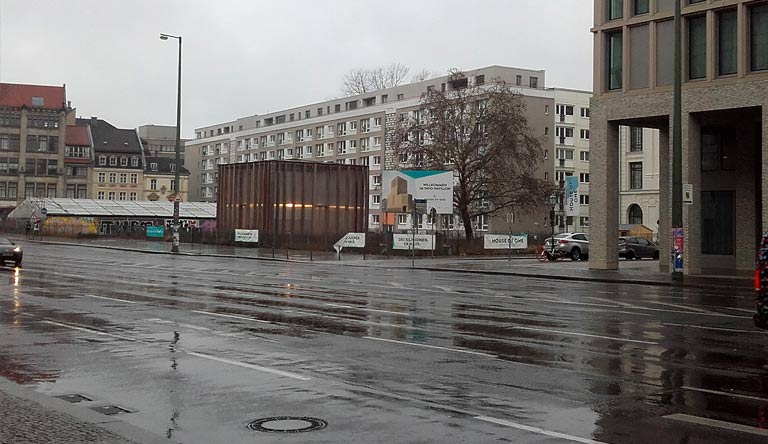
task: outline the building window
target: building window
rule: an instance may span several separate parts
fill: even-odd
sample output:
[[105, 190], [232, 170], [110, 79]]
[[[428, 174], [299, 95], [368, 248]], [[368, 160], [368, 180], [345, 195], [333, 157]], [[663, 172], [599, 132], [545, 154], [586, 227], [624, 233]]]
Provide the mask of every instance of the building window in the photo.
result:
[[120, 176], [120, 183], [122, 184], [126, 184], [127, 182], [127, 174], [123, 173], [121, 173]]
[[608, 0], [608, 20], [614, 20], [621, 19], [623, 16], [623, 0]]
[[102, 166], [106, 166], [107, 164], [107, 160], [106, 156], [99, 156], [99, 165]]
[[583, 161], [589, 162], [589, 151], [580, 151], [580, 160]]
[[400, 101], [404, 99], [404, 94], [400, 93], [402, 94], [397, 94], [397, 101]]
[[111, 156], [109, 160], [110, 167], [111, 166], [117, 166], [117, 157], [115, 156]]
[[388, 96], [389, 95], [385, 94], [381, 96], [381, 103], [383, 104], [388, 102]]
[[127, 193], [125, 192], [119, 192], [119, 200], [124, 201], [125, 201], [127, 197]]
[[102, 172], [98, 173], [98, 183], [106, 183], [106, 174], [107, 173]]
[[372, 204], [377, 205], [379, 205], [381, 202], [381, 195], [375, 194], [373, 195], [372, 196]]
[[587, 194], [580, 194], [579, 196], [581, 206], [582, 205], [589, 205], [589, 195]]
[[157, 179], [151, 179], [150, 182], [150, 190], [154, 190], [153, 191], [157, 190]]
[[700, 79], [706, 77], [706, 17], [702, 15], [688, 18], [688, 73], [689, 79]]
[[623, 73], [622, 69], [623, 49], [623, 35], [621, 31], [617, 32], [614, 32], [607, 35], [607, 55], [608, 59], [606, 64], [608, 72], [608, 90], [616, 90], [621, 89], [623, 80], [622, 77]]
[[735, 74], [737, 70], [737, 15], [736, 10], [726, 10], [718, 13], [717, 23], [718, 29], [718, 75], [724, 75]]
[[483, 75], [477, 75], [475, 78], [475, 83], [477, 86], [481, 86], [485, 84], [485, 76]]
[[158, 169], [158, 164], [153, 162], [154, 163], [150, 163], [150, 170], [153, 171], [157, 171]]
[[120, 158], [120, 165], [123, 166], [128, 166], [128, 158], [124, 156]]
[[547, 181], [549, 180], [549, 174], [550, 173], [546, 172], [544, 174], [544, 180]]
[[98, 191], [97, 195], [97, 199], [100, 200], [104, 200], [105, 198], [105, 192], [103, 191]]
[[137, 184], [138, 182], [138, 174], [131, 174], [130, 177], [130, 183], [133, 184]]
[[590, 108], [586, 107], [581, 107], [580, 111], [582, 119], [583, 118], [589, 118], [590, 116]]
[[137, 167], [138, 165], [138, 157], [132, 157], [131, 160], [131, 166], [133, 167]]
[[701, 130], [701, 171], [720, 171], [735, 170], [735, 156], [729, 156], [730, 148], [735, 144], [736, 136], [734, 131], [725, 129], [708, 127]]
[[487, 215], [480, 215], [475, 218], [474, 224], [477, 231], [488, 231], [489, 227], [489, 220], [491, 218]]
[[108, 192], [108, 200], [112, 200], [114, 201], [116, 197], [116, 193], [114, 192]]
[[589, 173], [580, 173], [579, 178], [580, 176], [580, 183], [589, 183], [590, 180]]
[[636, 15], [648, 14], [649, 12], [649, 0], [634, 0], [634, 9], [633, 14]]
[[371, 224], [376, 225], [380, 224], [380, 215], [376, 214], [372, 214], [371, 217]]
[[628, 209], [628, 223], [632, 225], [639, 225], [643, 223], [643, 213], [641, 207], [636, 204], [632, 204]]
[[701, 209], [701, 248], [703, 254], [720, 255], [734, 255], [735, 224], [734, 195], [732, 191], [707, 191], [701, 193], [702, 204]]
[[756, 71], [768, 69], [768, 5], [762, 5], [758, 6], [754, 6], [750, 8], [750, 38], [751, 46], [750, 50], [751, 70]]
[[538, 79], [539, 78], [531, 76], [529, 80], [529, 86], [532, 88], [538, 88]]
[[115, 173], [109, 173], [109, 183], [116, 183], [117, 181], [117, 174]]
[[372, 165], [377, 166], [381, 165], [381, 156], [373, 156]]
[[630, 152], [643, 152], [643, 128], [639, 127], [630, 127]]
[[132, 192], [131, 191], [129, 200], [134, 201], [138, 200], [137, 199], [137, 194], [136, 192]]
[[590, 225], [590, 218], [588, 217], [580, 217], [580, 225], [583, 227], [589, 227]]
[[172, 180], [170, 184], [170, 190], [172, 191], [176, 191], [176, 181], [174, 180]]
[[630, 189], [638, 190], [643, 188], [643, 166], [642, 162], [629, 162], [630, 185]]
[[583, 140], [589, 140], [589, 130], [585, 129], [581, 129], [580, 132], [580, 138]]
[[407, 215], [403, 214], [398, 214], [398, 224], [401, 225], [406, 225], [407, 223]]

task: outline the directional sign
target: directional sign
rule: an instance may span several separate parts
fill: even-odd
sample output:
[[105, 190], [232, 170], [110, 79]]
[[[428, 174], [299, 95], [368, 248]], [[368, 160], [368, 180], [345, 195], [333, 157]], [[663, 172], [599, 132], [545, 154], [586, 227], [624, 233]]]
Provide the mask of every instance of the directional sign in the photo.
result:
[[235, 229], [235, 242], [240, 242], [259, 243], [259, 231], [257, 230]]
[[334, 248], [338, 254], [343, 248], [365, 248], [365, 233], [356, 233], [350, 232], [334, 244]]
[[421, 235], [403, 234], [393, 234], [393, 249], [398, 250], [412, 250], [415, 241], [415, 250], [430, 250], [434, 249], [435, 241], [435, 235], [427, 235], [419, 234]]

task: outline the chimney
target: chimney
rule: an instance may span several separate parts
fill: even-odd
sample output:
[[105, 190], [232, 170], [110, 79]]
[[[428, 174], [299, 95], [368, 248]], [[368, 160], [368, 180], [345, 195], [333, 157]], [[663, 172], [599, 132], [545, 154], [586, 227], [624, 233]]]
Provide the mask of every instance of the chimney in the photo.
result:
[[90, 126], [95, 127], [99, 126], [98, 125], [98, 118], [94, 116], [92, 116], [90, 120]]
[[71, 109], [71, 101], [67, 101], [67, 109]]

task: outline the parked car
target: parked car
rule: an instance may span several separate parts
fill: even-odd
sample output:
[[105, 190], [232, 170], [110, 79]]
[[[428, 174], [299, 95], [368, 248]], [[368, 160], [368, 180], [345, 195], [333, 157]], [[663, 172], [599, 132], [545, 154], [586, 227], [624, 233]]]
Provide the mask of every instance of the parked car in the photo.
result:
[[659, 259], [659, 247], [654, 243], [642, 237], [619, 237], [619, 256], [629, 260], [646, 258]]
[[16, 245], [8, 239], [4, 238], [0, 238], [0, 265], [4, 265], [5, 261], [13, 261], [17, 267], [22, 264], [23, 254], [21, 247]]
[[[554, 239], [555, 245], [555, 249], [560, 251], [568, 256], [573, 260], [587, 259], [589, 254], [589, 235], [585, 233], [563, 233], [555, 235]], [[548, 251], [552, 250], [552, 238], [550, 238], [545, 241], [544, 249]]]

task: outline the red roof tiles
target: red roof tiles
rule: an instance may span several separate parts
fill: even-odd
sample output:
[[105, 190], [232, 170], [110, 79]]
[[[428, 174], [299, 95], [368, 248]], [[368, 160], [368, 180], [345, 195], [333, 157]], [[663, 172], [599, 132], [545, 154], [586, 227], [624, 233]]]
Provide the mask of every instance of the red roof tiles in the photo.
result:
[[68, 125], [66, 128], [66, 146], [91, 146], [90, 140], [87, 129], [87, 127], [81, 126], [74, 126]]
[[32, 108], [40, 108], [57, 110], [65, 107], [66, 97], [65, 88], [62, 86], [50, 86], [0, 83], [0, 106], [15, 107], [19, 107], [26, 106]]

